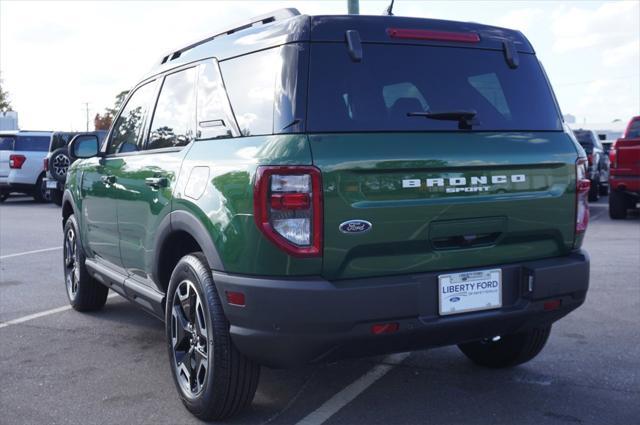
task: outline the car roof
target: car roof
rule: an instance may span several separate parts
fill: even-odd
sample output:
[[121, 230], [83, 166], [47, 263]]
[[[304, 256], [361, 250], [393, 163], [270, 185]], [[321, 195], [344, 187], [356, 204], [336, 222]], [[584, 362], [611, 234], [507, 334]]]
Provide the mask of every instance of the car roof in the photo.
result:
[[[158, 58], [158, 62], [146, 75], [143, 80], [185, 64], [213, 57], [220, 61], [256, 51], [289, 43], [309, 41], [314, 42], [345, 42], [345, 31], [356, 30], [362, 42], [417, 44], [502, 50], [507, 48], [505, 43], [509, 43], [516, 52], [535, 54], [532, 46], [520, 31], [475, 23], [421, 18], [413, 18], [393, 16], [338, 15], [320, 15], [316, 16], [302, 15], [295, 9], [283, 9], [249, 19], [242, 23], [176, 49], [171, 50]], [[477, 34], [479, 38], [478, 42], [468, 43], [445, 41], [406, 39], [401, 40], [390, 36], [389, 29], [400, 29]]]
[[0, 136], [15, 136], [19, 135], [24, 136], [49, 136], [53, 133], [50, 131], [41, 131], [19, 130], [13, 130], [11, 131], [0, 131]]

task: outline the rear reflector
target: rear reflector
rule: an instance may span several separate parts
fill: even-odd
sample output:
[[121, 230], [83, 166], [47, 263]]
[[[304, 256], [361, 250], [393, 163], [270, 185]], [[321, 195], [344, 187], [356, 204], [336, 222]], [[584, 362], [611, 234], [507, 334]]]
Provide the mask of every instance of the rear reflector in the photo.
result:
[[561, 300], [553, 300], [549, 301], [546, 301], [543, 306], [545, 311], [551, 311], [559, 309], [561, 305]]
[[476, 33], [464, 32], [466, 33], [458, 32], [451, 32], [427, 30], [411, 29], [388, 28], [387, 33], [391, 38], [424, 40], [443, 41], [457, 42], [472, 43], [476, 43], [480, 41], [480, 36]]
[[372, 325], [371, 329], [371, 333], [375, 335], [386, 334], [397, 332], [399, 329], [399, 324], [397, 323], [382, 323], [380, 324], [376, 324]]
[[226, 295], [228, 304], [231, 305], [243, 307], [245, 306], [245, 294], [241, 292], [226, 291]]

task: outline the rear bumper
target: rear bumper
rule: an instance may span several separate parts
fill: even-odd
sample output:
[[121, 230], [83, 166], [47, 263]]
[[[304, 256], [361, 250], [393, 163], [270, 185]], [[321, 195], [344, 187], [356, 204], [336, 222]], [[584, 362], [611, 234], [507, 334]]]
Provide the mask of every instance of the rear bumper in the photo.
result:
[[[232, 339], [241, 352], [262, 364], [274, 367], [287, 367], [354, 356], [366, 356], [454, 344], [522, 331], [528, 328], [549, 324], [561, 318], [584, 302], [589, 282], [589, 257], [583, 250], [564, 257], [504, 265], [494, 265], [486, 268], [501, 267], [503, 278], [503, 307], [499, 309], [448, 316], [438, 316], [438, 272], [331, 282], [320, 278], [280, 279], [232, 275], [214, 271], [213, 275], [229, 322]], [[400, 324], [399, 332], [377, 336], [371, 333], [371, 324], [393, 322]], [[246, 295], [246, 307], [237, 307], [226, 303], [225, 291], [239, 291]], [[544, 311], [543, 303], [549, 299], [561, 299], [561, 306], [558, 310]], [[529, 276], [533, 277], [532, 291], [529, 291]]]
[[27, 193], [31, 193], [35, 189], [35, 185], [31, 184], [19, 183], [15, 183], [10, 181], [6, 178], [0, 178], [0, 192], [7, 193], [14, 192]]
[[609, 183], [612, 190], [621, 190], [630, 193], [635, 194], [640, 196], [640, 175], [626, 175], [610, 175], [609, 179]]

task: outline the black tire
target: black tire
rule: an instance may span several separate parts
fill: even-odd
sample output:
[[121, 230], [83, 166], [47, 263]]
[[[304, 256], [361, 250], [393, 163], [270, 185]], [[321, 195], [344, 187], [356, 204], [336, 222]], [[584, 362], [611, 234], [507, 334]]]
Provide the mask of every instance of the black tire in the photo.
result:
[[598, 201], [600, 196], [599, 193], [599, 188], [600, 184], [599, 179], [594, 179], [596, 180], [591, 180], [591, 184], [590, 189], [588, 194], [588, 198], [589, 202], [596, 202]]
[[50, 202], [49, 192], [46, 187], [46, 183], [44, 179], [44, 173], [38, 177], [35, 186], [33, 190], [33, 197], [35, 201], [41, 203], [45, 203]]
[[602, 184], [602, 182], [599, 186], [599, 195], [602, 196], [608, 196], [609, 194], [609, 185], [607, 184]]
[[627, 195], [619, 191], [614, 190], [610, 192], [609, 199], [609, 214], [610, 218], [615, 219], [625, 219], [627, 215], [627, 208], [628, 204]]
[[66, 147], [62, 147], [57, 149], [53, 151], [49, 157], [48, 164], [48, 170], [50, 175], [57, 181], [61, 183], [65, 183], [67, 171], [71, 161], [68, 151]]
[[515, 366], [529, 361], [539, 354], [547, 342], [551, 329], [551, 325], [541, 328], [535, 328], [521, 333], [502, 336], [499, 340], [495, 341], [491, 340], [485, 340], [462, 344], [459, 345], [460, 350], [471, 360], [478, 365], [491, 368], [503, 368]]
[[50, 196], [50, 198], [53, 203], [58, 206], [62, 206], [63, 194], [63, 192], [57, 189], [51, 189], [49, 190]]
[[63, 266], [68, 299], [72, 307], [78, 311], [95, 311], [100, 309], [105, 305], [109, 289], [90, 276], [85, 264], [86, 258], [79, 239], [79, 234], [77, 222], [73, 214], [67, 220], [64, 227], [63, 252]]
[[229, 324], [225, 315], [205, 257], [200, 253], [193, 253], [182, 258], [176, 266], [172, 274], [167, 292], [166, 323], [167, 344], [172, 375], [181, 400], [187, 409], [197, 417], [203, 420], [220, 420], [230, 417], [251, 403], [259, 381], [260, 366], [240, 353], [234, 345], [229, 335]]

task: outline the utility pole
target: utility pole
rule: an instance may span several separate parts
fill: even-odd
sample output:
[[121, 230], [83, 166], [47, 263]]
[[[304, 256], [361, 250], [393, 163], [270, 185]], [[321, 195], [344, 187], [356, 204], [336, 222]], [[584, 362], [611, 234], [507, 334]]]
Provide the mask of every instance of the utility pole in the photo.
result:
[[89, 132], [89, 104], [88, 102], [84, 102], [86, 103], [82, 103], [85, 105], [86, 117], [86, 132]]
[[348, 0], [348, 14], [352, 14], [357, 15], [359, 14], [359, 0]]

